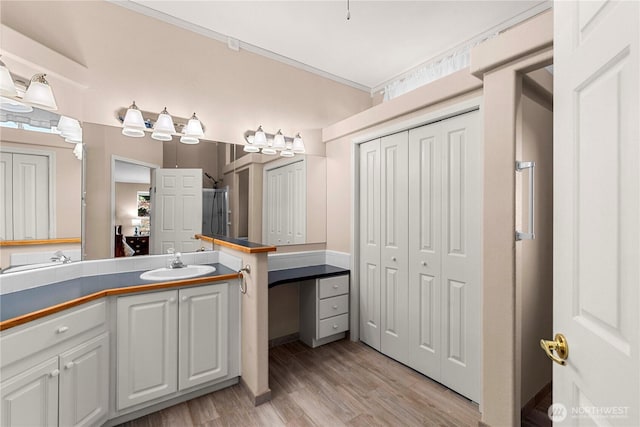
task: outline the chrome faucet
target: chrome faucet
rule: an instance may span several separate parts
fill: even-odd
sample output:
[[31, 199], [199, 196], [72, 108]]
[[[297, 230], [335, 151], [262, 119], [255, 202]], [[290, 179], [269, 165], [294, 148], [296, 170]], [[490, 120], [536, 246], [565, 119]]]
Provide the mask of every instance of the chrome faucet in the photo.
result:
[[175, 252], [175, 248], [170, 248], [166, 251], [173, 256], [170, 260], [169, 264], [169, 268], [173, 269], [178, 268], [183, 268], [187, 266], [182, 262], [181, 257], [181, 253], [179, 252]]
[[68, 256], [64, 255], [62, 251], [57, 251], [53, 254], [55, 255], [49, 259], [53, 262], [60, 262], [64, 264], [71, 263], [72, 259]]

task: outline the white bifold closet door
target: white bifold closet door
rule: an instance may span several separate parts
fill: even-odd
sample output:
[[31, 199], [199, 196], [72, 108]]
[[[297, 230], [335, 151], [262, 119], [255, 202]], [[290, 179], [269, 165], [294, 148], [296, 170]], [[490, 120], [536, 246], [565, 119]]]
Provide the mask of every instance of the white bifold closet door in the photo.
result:
[[360, 286], [361, 340], [393, 358], [404, 363], [475, 401], [480, 398], [481, 290], [481, 157], [479, 113], [476, 111], [365, 143], [360, 146]]

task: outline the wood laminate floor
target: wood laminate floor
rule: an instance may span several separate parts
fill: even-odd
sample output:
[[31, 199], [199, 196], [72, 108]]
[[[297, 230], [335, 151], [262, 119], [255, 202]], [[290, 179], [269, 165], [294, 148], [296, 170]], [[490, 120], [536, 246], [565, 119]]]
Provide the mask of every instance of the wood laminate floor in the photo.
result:
[[480, 419], [478, 405], [401, 364], [360, 343], [343, 340], [312, 349], [297, 341], [269, 349], [271, 401], [257, 407], [252, 405], [242, 388], [238, 385], [185, 402], [124, 424], [127, 427], [193, 426], [394, 426], [477, 426]]

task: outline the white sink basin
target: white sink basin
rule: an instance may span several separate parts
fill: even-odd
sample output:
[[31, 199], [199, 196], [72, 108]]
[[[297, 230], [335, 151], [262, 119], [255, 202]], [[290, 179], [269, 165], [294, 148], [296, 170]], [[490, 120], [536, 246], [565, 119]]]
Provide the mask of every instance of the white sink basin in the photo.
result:
[[212, 266], [204, 265], [188, 265], [182, 268], [177, 268], [173, 269], [169, 268], [160, 268], [142, 273], [139, 277], [144, 280], [161, 281], [185, 279], [215, 272], [216, 268]]

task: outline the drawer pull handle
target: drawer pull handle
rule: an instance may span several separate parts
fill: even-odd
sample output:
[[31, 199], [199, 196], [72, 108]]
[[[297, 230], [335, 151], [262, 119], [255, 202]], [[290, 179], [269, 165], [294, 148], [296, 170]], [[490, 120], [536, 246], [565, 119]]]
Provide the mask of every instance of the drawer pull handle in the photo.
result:
[[397, 259], [394, 255], [393, 257], [392, 255], [391, 260], [395, 262]]
[[187, 296], [183, 296], [182, 299], [182, 301], [187, 301], [188, 297]]
[[65, 369], [69, 370], [70, 369], [74, 366], [74, 362], [69, 362], [65, 365]]
[[61, 326], [63, 327], [59, 327], [56, 332], [59, 334], [60, 334], [64, 333], [68, 331], [69, 327], [65, 326]]
[[50, 377], [57, 377], [60, 373], [59, 369], [55, 369], [50, 373]]
[[338, 325], [336, 324], [334, 324], [333, 327], [333, 329], [338, 329]]
[[335, 310], [339, 309], [338, 308], [338, 305], [334, 305], [331, 307]]
[[333, 287], [333, 289], [338, 289], [339, 286], [336, 284], [334, 284]]
[[426, 261], [422, 261], [421, 264], [421, 265], [426, 267], [427, 266], [427, 262]]

